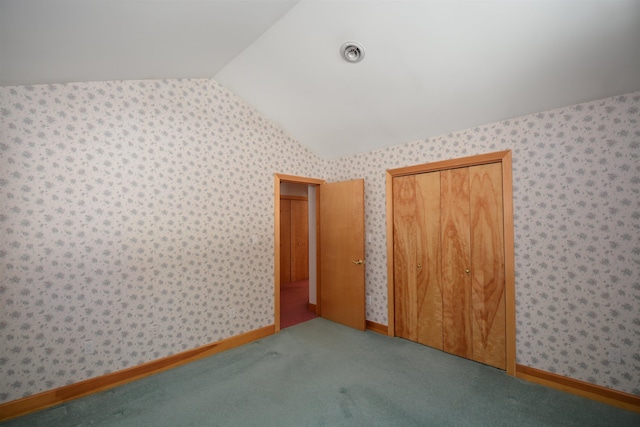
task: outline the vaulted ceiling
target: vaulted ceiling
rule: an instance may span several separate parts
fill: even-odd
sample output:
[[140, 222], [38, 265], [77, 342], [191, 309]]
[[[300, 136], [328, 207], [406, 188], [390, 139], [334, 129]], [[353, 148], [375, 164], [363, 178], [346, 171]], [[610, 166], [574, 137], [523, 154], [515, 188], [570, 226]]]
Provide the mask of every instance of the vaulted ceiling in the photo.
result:
[[[398, 1], [299, 0], [0, 0], [0, 82], [1, 86], [107, 80], [165, 78], [215, 78], [324, 159], [336, 158], [553, 108], [640, 90], [640, 1], [634, 0], [494, 0]], [[365, 47], [365, 60], [355, 64], [344, 62], [339, 53], [340, 46], [353, 39]]]

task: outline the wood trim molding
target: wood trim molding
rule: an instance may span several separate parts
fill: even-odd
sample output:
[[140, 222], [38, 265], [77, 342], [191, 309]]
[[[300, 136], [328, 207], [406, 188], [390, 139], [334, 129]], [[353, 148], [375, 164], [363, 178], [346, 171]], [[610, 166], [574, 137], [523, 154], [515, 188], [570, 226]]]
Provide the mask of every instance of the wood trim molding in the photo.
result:
[[321, 179], [312, 178], [289, 175], [277, 173], [275, 175], [279, 182], [289, 182], [293, 183], [304, 184], [319, 185], [325, 183], [325, 180]]
[[280, 198], [280, 200], [293, 200], [308, 201], [308, 197], [306, 196], [302, 196], [286, 195], [282, 195], [281, 193]]
[[411, 166], [386, 170], [392, 177], [396, 177], [436, 171], [473, 166], [492, 163], [502, 162], [504, 158], [511, 155], [511, 150], [506, 150], [497, 152], [477, 155], [460, 158], [434, 162]]
[[390, 337], [395, 337], [395, 316], [394, 265], [393, 254], [394, 250], [393, 227], [394, 222], [393, 211], [393, 173], [387, 169], [386, 174], [386, 218], [387, 222], [386, 227], [387, 249], [387, 277], [388, 297], [387, 301], [388, 309], [388, 323], [387, 330]]
[[518, 364], [516, 367], [516, 377], [532, 382], [577, 395], [632, 411], [640, 413], [640, 396], [630, 394], [559, 375], [534, 368]]
[[505, 151], [501, 159], [503, 190], [503, 227], [505, 282], [505, 317], [506, 323], [505, 327], [506, 345], [506, 372], [513, 377], [516, 373], [516, 313], [515, 309], [516, 305], [515, 290], [515, 259], [513, 207], [512, 158], [511, 151]]
[[279, 332], [281, 328], [280, 309], [280, 292], [281, 272], [280, 268], [281, 264], [281, 255], [280, 251], [281, 241], [281, 217], [280, 188], [281, 178], [279, 174], [274, 174], [274, 323], [275, 333]]
[[[274, 173], [274, 326], [276, 334], [281, 330], [280, 307], [280, 280], [281, 276], [280, 267], [280, 202], [281, 197], [280, 184], [283, 182], [312, 185], [318, 186], [326, 182], [325, 180], [277, 173]], [[319, 276], [319, 262], [317, 262], [317, 278], [316, 282], [318, 298], [319, 302], [319, 285], [320, 281]], [[319, 204], [316, 202], [316, 214], [317, 216], [319, 211]], [[318, 303], [317, 311], [319, 316], [321, 308]], [[318, 191], [316, 191], [316, 200], [317, 202], [319, 196]], [[316, 230], [318, 228], [318, 220], [316, 215]], [[319, 249], [317, 249], [317, 257], [319, 257]], [[318, 244], [318, 239], [316, 239], [318, 248]]]
[[508, 375], [516, 376], [516, 354], [515, 279], [514, 238], [512, 178], [512, 157], [511, 150], [497, 152], [435, 162], [387, 170], [386, 175], [387, 264], [388, 308], [388, 336], [395, 336], [395, 306], [394, 283], [393, 237], [393, 178], [404, 176], [493, 163], [501, 163], [503, 176], [503, 210], [504, 214], [505, 274], [506, 336], [506, 371]]
[[316, 238], [316, 283], [316, 307], [315, 311], [318, 316], [321, 316], [322, 309], [321, 304], [321, 289], [320, 285], [321, 281], [321, 273], [320, 268], [321, 262], [320, 253], [321, 255], [320, 240], [320, 220], [319, 222], [320, 214], [320, 194], [319, 187], [315, 186], [315, 206], [316, 210], [315, 214]]
[[243, 345], [274, 334], [274, 325], [268, 326], [176, 354], [118, 371], [26, 397], [5, 403], [0, 405], [0, 422], [92, 394], [103, 391], [170, 369]]
[[388, 335], [388, 327], [385, 325], [378, 323], [372, 321], [366, 320], [366, 329], [370, 330], [377, 333], [384, 335]]
[[317, 304], [307, 303], [307, 309], [312, 312], [317, 314]]

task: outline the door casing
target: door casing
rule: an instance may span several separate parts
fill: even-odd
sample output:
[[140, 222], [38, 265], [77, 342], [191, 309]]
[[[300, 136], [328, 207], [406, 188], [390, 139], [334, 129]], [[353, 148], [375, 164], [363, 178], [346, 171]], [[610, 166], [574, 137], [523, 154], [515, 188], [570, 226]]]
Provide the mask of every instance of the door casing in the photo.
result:
[[[280, 207], [280, 183], [285, 182], [310, 185], [318, 187], [326, 182], [320, 179], [301, 177], [275, 173], [274, 178], [274, 328], [276, 333], [281, 329], [280, 308], [280, 283], [281, 279], [280, 238], [280, 220], [281, 216]], [[323, 316], [322, 297], [322, 257], [320, 249], [321, 243], [320, 231], [321, 217], [321, 191], [315, 191], [316, 195], [316, 283], [316, 312], [318, 316]], [[366, 313], [364, 275], [357, 275], [363, 281], [359, 283], [362, 300], [359, 306], [361, 308], [362, 318], [361, 322], [352, 322], [354, 316], [340, 316], [341, 313], [335, 311], [336, 304], [328, 304], [331, 300], [324, 300], [328, 311], [334, 308], [333, 312], [329, 313], [333, 320], [355, 328], [364, 330], [366, 326]], [[361, 194], [361, 207], [362, 211], [360, 217], [361, 227], [364, 227], [364, 194], [363, 189], [364, 179], [349, 181], [355, 183], [360, 183], [359, 190]], [[364, 230], [359, 227], [352, 227], [354, 231], [360, 230], [362, 246], [356, 255], [361, 261], [358, 266], [363, 268], [364, 250]], [[353, 309], [351, 306], [342, 304], [340, 310]], [[341, 193], [335, 193], [336, 188], [344, 189], [344, 186], [335, 187], [332, 183], [333, 195]], [[346, 323], [342, 323], [345, 319], [349, 319]], [[334, 184], [348, 184], [346, 182]], [[329, 191], [327, 186], [324, 190]], [[356, 260], [352, 261], [357, 264]]]
[[501, 163], [503, 180], [502, 184], [503, 196], [505, 268], [506, 340], [506, 373], [515, 377], [516, 371], [515, 294], [515, 269], [514, 246], [512, 170], [511, 150], [467, 157], [387, 170], [386, 175], [387, 262], [388, 292], [388, 335], [394, 337], [395, 333], [394, 263], [393, 178], [397, 177], [493, 163]]
[[[279, 332], [281, 328], [280, 309], [280, 282], [281, 278], [280, 263], [280, 195], [280, 183], [285, 182], [318, 186], [326, 182], [321, 179], [309, 178], [276, 173], [274, 176], [274, 312], [274, 318], [275, 332]], [[321, 308], [319, 295], [320, 289], [320, 278], [319, 263], [316, 263], [316, 281], [317, 285], [316, 290], [316, 306], [317, 312], [320, 316]], [[318, 218], [319, 212], [319, 192], [316, 190], [316, 218]], [[319, 236], [318, 223], [316, 219], [316, 236]], [[316, 247], [320, 239], [316, 238]], [[315, 225], [309, 224], [309, 228]], [[317, 249], [316, 253], [320, 253]]]

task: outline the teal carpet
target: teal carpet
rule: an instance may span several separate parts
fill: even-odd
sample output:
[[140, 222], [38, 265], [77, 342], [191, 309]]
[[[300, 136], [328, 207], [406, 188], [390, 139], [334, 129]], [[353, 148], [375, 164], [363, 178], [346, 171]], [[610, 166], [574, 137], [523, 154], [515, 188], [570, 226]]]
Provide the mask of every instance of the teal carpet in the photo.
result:
[[437, 351], [405, 340], [389, 338], [372, 332], [360, 332], [317, 318], [256, 342], [98, 394], [6, 422], [2, 426], [308, 426], [617, 426], [640, 426], [640, 414], [624, 410], [513, 378], [498, 370]]

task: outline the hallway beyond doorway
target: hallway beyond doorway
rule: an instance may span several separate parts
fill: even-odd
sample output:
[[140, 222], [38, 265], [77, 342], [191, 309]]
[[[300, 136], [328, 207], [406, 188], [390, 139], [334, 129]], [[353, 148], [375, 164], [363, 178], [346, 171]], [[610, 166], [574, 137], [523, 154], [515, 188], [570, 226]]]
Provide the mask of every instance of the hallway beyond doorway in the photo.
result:
[[309, 309], [309, 280], [305, 279], [298, 281], [282, 284], [280, 288], [281, 308], [280, 316], [281, 328], [285, 328], [291, 326], [310, 320], [317, 317], [316, 313]]

